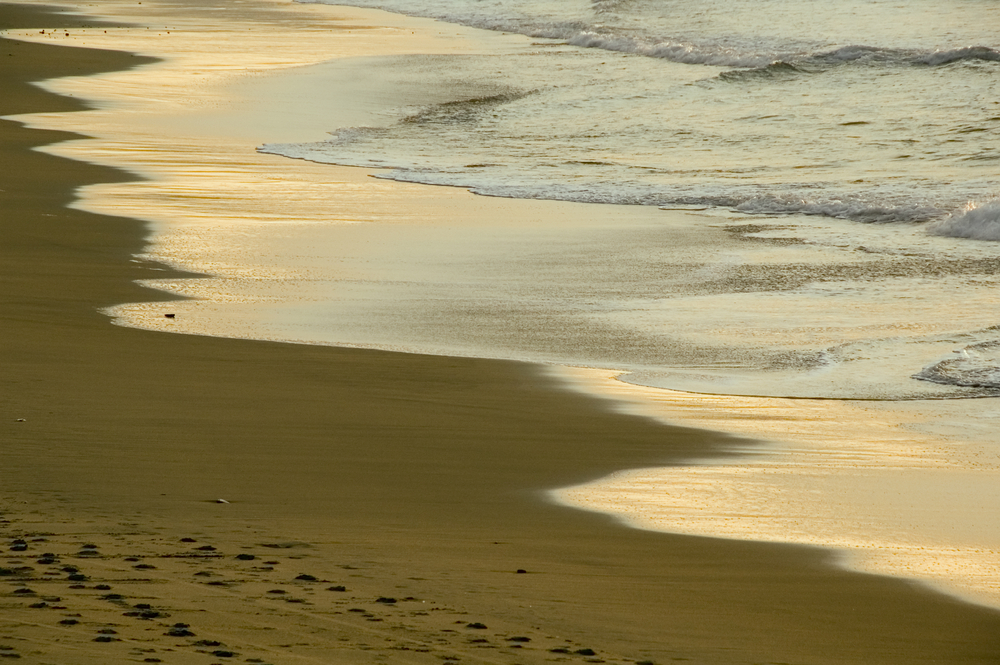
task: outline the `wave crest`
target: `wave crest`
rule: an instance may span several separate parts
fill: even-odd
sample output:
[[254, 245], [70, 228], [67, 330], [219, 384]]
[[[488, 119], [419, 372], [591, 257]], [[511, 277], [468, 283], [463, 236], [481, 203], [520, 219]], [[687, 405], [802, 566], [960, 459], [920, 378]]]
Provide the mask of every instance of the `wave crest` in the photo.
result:
[[953, 214], [947, 218], [932, 225], [928, 230], [932, 235], [990, 241], [1000, 241], [1000, 199], [980, 204], [970, 203], [960, 212]]
[[995, 342], [971, 346], [955, 352], [957, 357], [947, 359], [929, 366], [917, 373], [912, 378], [940, 384], [967, 387], [1000, 389], [1000, 350]]

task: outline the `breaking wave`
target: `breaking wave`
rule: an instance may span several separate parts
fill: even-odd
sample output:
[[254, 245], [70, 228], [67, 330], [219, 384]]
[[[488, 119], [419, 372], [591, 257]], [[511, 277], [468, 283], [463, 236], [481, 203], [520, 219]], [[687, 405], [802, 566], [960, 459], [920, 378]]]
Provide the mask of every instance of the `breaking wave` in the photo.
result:
[[945, 219], [932, 225], [929, 232], [935, 235], [960, 238], [990, 241], [1000, 241], [1000, 200], [994, 200], [982, 204], [970, 203], [961, 211], [952, 215]]

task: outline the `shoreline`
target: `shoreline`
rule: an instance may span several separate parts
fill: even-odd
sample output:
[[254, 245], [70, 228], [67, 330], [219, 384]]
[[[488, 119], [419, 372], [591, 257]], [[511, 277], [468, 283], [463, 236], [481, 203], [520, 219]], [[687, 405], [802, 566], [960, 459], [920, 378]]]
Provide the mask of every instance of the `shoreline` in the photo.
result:
[[[488, 48], [517, 50], [526, 40], [489, 34], [485, 44], [476, 41], [480, 32], [416, 19], [408, 31], [406, 18], [348, 10], [346, 20], [333, 10], [312, 7], [310, 16], [330, 16], [346, 45], [331, 40], [319, 22], [291, 50], [285, 23], [253, 38], [264, 58], [237, 47], [225, 52], [199, 38], [201, 28], [158, 33], [153, 43], [146, 32], [83, 36], [80, 40], [109, 40], [130, 48], [181, 53], [184, 60], [147, 69], [137, 84], [128, 74], [52, 82], [45, 87], [65, 94], [96, 96], [107, 110], [86, 114], [86, 131], [103, 138], [50, 148], [52, 154], [112, 164], [150, 178], [141, 184], [91, 186], [73, 207], [96, 213], [114, 211], [152, 221], [154, 244], [142, 257], [201, 275], [198, 279], [148, 279], [144, 283], [182, 301], [128, 303], [103, 310], [124, 324], [157, 331], [435, 354], [444, 357], [492, 357], [488, 351], [399, 343], [389, 318], [436, 292], [393, 292], [389, 284], [455, 281], [470, 289], [468, 264], [476, 264], [488, 289], [494, 282], [484, 270], [494, 258], [478, 246], [484, 232], [514, 257], [537, 246], [556, 247], [571, 225], [574, 242], [592, 235], [605, 248], [609, 232], [675, 234], [679, 242], [748, 251], [721, 231], [688, 222], [681, 213], [548, 201], [483, 201], [465, 191], [373, 179], [370, 170], [317, 164], [257, 153], [254, 149], [265, 136], [285, 141], [312, 140], [331, 127], [378, 124], [386, 100], [414, 105], [432, 102], [441, 92], [393, 77], [389, 57], [401, 53], [466, 53]], [[997, 558], [983, 529], [971, 539], [940, 520], [923, 495], [930, 476], [937, 495], [944, 495], [957, 464], [983, 484], [997, 474], [997, 455], [912, 428], [924, 409], [920, 402], [872, 414], [853, 402], [799, 404], [777, 419], [781, 398], [726, 398], [703, 396], [697, 400], [717, 404], [711, 423], [692, 419], [686, 406], [654, 414], [665, 422], [775, 442], [787, 440], [786, 424], [810, 432], [812, 413], [839, 425], [833, 433], [801, 434], [733, 464], [624, 474], [553, 493], [576, 498], [568, 505], [617, 515], [634, 525], [675, 533], [827, 546], [858, 570], [922, 580], [972, 602], [1000, 606], [1000, 592], [992, 582]], [[347, 304], [333, 317], [351, 325], [326, 321], [331, 338], [290, 337], [299, 318], [309, 323], [311, 301], [333, 286]], [[901, 498], [881, 496], [864, 535], [854, 523], [835, 525], [848, 496], [870, 496], [881, 485], [899, 489]], [[654, 406], [666, 392], [587, 383], [592, 394], [611, 397], [613, 409], [637, 397]], [[967, 531], [1000, 507], [985, 501], [961, 521]], [[744, 519], [741, 496], [782, 497], [756, 503], [756, 520]], [[829, 489], [817, 501], [817, 489], [787, 473], [790, 464]], [[323, 112], [312, 115], [285, 101], [303, 97]], [[313, 90], [332, 87], [353, 104], [338, 104], [336, 91], [312, 100]], [[119, 109], [139, 106], [128, 127], [121, 127]], [[707, 473], [719, 490], [707, 499], [701, 491]], [[34, 116], [29, 122], [57, 127], [67, 120]], [[323, 278], [329, 264], [344, 275], [336, 285]], [[700, 518], [661, 517], [682, 507]], [[786, 535], [783, 515], [797, 515], [794, 532]], [[914, 531], [893, 526], [901, 520], [921, 525]], [[767, 414], [747, 428], [747, 413]], [[962, 500], [944, 498], [941, 505], [966, 507]], [[184, 71], [204, 72], [193, 83]], [[859, 455], [829, 452], [845, 446]], [[297, 122], [274, 122], [293, 114]], [[654, 488], [670, 486], [670, 497]]]
[[[153, 333], [111, 326], [95, 310], [102, 302], [148, 300], [151, 292], [131, 283], [157, 265], [127, 263], [142, 244], [142, 224], [62, 207], [75, 183], [124, 177], [112, 170], [29, 151], [26, 146], [65, 137], [3, 122], [3, 130], [24, 170], [5, 194], [4, 225], [20, 260], [5, 266], [14, 287], [5, 296], [9, 339], [19, 353], [5, 380], [17, 396], [7, 431], [9, 464], [3, 473], [5, 537], [29, 537], [29, 552], [50, 550], [68, 559], [83, 540], [98, 541], [100, 556], [79, 565], [90, 575], [82, 590], [36, 572], [16, 584], [60, 590], [63, 604], [87, 626], [117, 622], [123, 644], [93, 642], [91, 633], [58, 627], [12, 591], [4, 594], [3, 641], [17, 640], [19, 652], [70, 650], [72, 662], [108, 662], [108, 651], [125, 645], [167, 651], [172, 662], [198, 658], [190, 640], [162, 638], [166, 617], [136, 624], [100, 611], [94, 583], [101, 575], [136, 598], [213, 624], [212, 633], [247, 656], [258, 646], [226, 624], [239, 598], [265, 602], [265, 584], [295, 584], [291, 571], [219, 572], [229, 586], [210, 586], [169, 561], [182, 536], [216, 541], [227, 557], [271, 544], [309, 543], [309, 568], [324, 580], [346, 561], [365, 564], [367, 594], [342, 605], [303, 607], [309, 617], [346, 610], [350, 603], [375, 608], [374, 590], [382, 582], [400, 596], [427, 596], [453, 613], [437, 624], [393, 608], [377, 631], [359, 620], [337, 636], [327, 633], [308, 646], [270, 647], [266, 657], [350, 662], [372, 649], [372, 630], [390, 643], [402, 631], [427, 645], [406, 655], [433, 660], [452, 652], [482, 662], [535, 661], [564, 657], [551, 648], [594, 648], [606, 662], [685, 657], [708, 663], [743, 662], [751, 657], [838, 662], [993, 662], [998, 652], [1000, 616], [894, 580], [847, 573], [829, 567], [830, 555], [816, 550], [650, 534], [618, 526], [602, 516], [551, 506], [536, 499], [544, 488], [595, 478], [616, 469], [726, 453], [734, 442], [722, 436], [613, 413], [604, 401], [567, 392], [524, 363], [421, 356]], [[49, 46], [17, 46], [28, 51], [54, 73], [64, 57]], [[160, 572], [136, 574], [126, 553], [146, 552]], [[303, 613], [290, 611], [256, 620], [289, 631]], [[56, 97], [18, 89], [37, 108], [56, 103]], [[93, 53], [97, 63], [125, 64], [130, 56]], [[508, 643], [515, 631], [532, 632], [531, 643]], [[469, 630], [484, 630], [489, 647], [470, 641]], [[213, 602], [207, 617], [183, 612]], [[2, 566], [31, 563], [14, 552]]]

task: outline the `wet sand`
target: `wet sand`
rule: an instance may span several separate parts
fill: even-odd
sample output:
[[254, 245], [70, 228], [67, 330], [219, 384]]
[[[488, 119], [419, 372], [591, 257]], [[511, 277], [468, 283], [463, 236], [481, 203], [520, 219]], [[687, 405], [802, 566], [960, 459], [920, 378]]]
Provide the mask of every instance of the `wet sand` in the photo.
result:
[[[691, 385], [676, 365], [695, 364], [693, 390], [704, 390], [705, 344], [749, 351], [736, 336], [800, 339], [789, 328], [825, 339], [824, 345], [898, 333], [901, 319], [912, 336], [989, 326], [989, 309], [972, 300], [946, 321], [932, 315], [957, 296], [946, 288], [925, 290], [922, 314], [912, 299], [867, 281], [832, 300], [828, 292], [702, 294], [706, 282], [742, 264], [727, 280], [750, 279], [787, 289], [807, 264], [818, 282], [855, 271], [927, 270], [869, 250], [884, 243], [885, 228], [871, 229], [864, 253], [802, 242], [796, 224], [749, 237], [745, 219], [645, 207], [486, 199], [461, 191], [372, 179], [370, 170], [322, 165], [257, 153], [261, 141], [311, 141], [332, 127], [392, 124], [400, 105], [413, 108], [462, 95], [489, 94], [489, 78], [455, 86], [449, 63], [477, 57], [531, 53], [541, 47], [530, 40], [380, 13], [304, 6], [297, 12], [213, 12], [203, 7], [184, 16], [154, 0], [140, 6], [105, 0], [99, 11], [146, 27], [64, 33], [13, 32], [19, 38], [120, 48], [165, 58], [138, 70], [47, 82], [50, 92], [94, 100], [100, 111], [24, 116], [32, 127], [81, 130], [95, 139], [47, 147], [50, 154], [110, 165], [145, 176], [147, 181], [89, 185], [72, 205], [80, 210], [137, 217], [151, 224], [146, 258], [212, 276], [194, 279], [163, 278], [146, 284], [192, 300], [125, 304], [107, 310], [123, 325], [168, 332], [612, 367], [640, 364], [625, 380], [653, 385]], [[852, 569], [919, 579], [963, 598], [999, 607], [997, 533], [989, 518], [998, 512], [994, 399], [874, 402], [691, 395], [611, 381], [586, 384], [591, 392], [652, 407], [636, 414], [769, 442], [749, 458], [623, 474], [556, 494], [574, 505], [610, 513], [635, 525], [676, 533], [833, 547]], [[872, 348], [862, 353], [879, 367], [844, 366], [823, 371], [821, 383], [859, 398], [886, 380], [929, 361]], [[755, 375], [748, 387], [767, 395], [818, 387], [800, 369]], [[955, 246], [936, 266], [957, 269], [964, 254]], [[920, 430], [931, 424], [959, 429], [950, 439]], [[635, 295], [631, 305], [601, 299], [611, 293]], [[947, 334], [931, 346], [946, 354], [953, 342]], [[813, 234], [840, 234], [812, 219]], [[929, 395], [948, 388], [927, 383], [918, 386]], [[740, 388], [723, 377], [721, 390]], [[906, 347], [925, 353], [926, 341]]]
[[[163, 265], [130, 260], [142, 251], [146, 228], [135, 220], [66, 208], [77, 185], [126, 179], [121, 172], [30, 150], [71, 136], [2, 123], [4, 163], [2, 218], [6, 419], [0, 485], [5, 543], [0, 652], [31, 662], [441, 662], [639, 661], [872, 663], [995, 662], [1000, 654], [1000, 614], [949, 599], [909, 583], [837, 570], [830, 554], [816, 549], [666, 535], [629, 529], [608, 518], [545, 501], [544, 492], [623, 470], [720, 456], [747, 442], [614, 412], [607, 402], [565, 390], [538, 367], [527, 364], [166, 334], [112, 326], [99, 308], [165, 297], [132, 281], [164, 277]], [[79, 102], [39, 91], [23, 83], [62, 73], [82, 74], [135, 65], [133, 55], [3, 41], [3, 114], [79, 109]], [[6, 5], [0, 18], [10, 27], [77, 27], [92, 20], [48, 17]]]

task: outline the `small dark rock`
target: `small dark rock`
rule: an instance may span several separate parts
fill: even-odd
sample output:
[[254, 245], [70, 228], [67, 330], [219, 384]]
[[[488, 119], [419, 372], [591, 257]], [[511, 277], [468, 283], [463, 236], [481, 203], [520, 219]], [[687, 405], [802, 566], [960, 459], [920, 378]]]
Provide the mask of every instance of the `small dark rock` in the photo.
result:
[[169, 318], [171, 319], [175, 318], [176, 314], [174, 313], [165, 313], [164, 316], [165, 318]]
[[153, 663], [157, 663], [162, 662], [162, 660], [154, 657], [144, 658], [143, 662]]
[[217, 657], [228, 658], [235, 657], [237, 654], [234, 652], [223, 650], [217, 650], [212, 652], [212, 656], [213, 655]]
[[315, 576], [307, 574], [300, 574], [294, 579], [304, 581], [317, 581], [317, 578]]
[[83, 589], [87, 588], [86, 585], [80, 584], [73, 584], [68, 586], [69, 589]]
[[516, 572], [516, 574], [525, 574], [528, 572], [524, 569], [517, 569]]
[[337, 585], [326, 588], [329, 591], [342, 592], [346, 592], [346, 587], [342, 585]]
[[237, 555], [236, 554], [236, 559], [241, 560], [245, 560], [247, 561], [256, 559], [255, 555], [242, 553]]
[[85, 575], [80, 573], [76, 573], [69, 575], [67, 579], [70, 581], [78, 582], [81, 581], [85, 581], [89, 578]]
[[58, 561], [53, 557], [42, 557], [37, 560], [37, 563], [41, 565], [52, 565]]
[[27, 544], [15, 544], [10, 547], [10, 551], [17, 552], [22, 552], [27, 550], [28, 548]]
[[94, 550], [98, 549], [98, 546], [95, 544], [85, 544], [81, 546], [81, 549], [85, 549]]
[[215, 647], [222, 646], [222, 642], [211, 640], [200, 640], [193, 643], [194, 646], [207, 647]]
[[526, 643], [531, 641], [531, 638], [523, 636], [515, 636], [507, 639], [507, 641], [513, 642]]
[[136, 610], [137, 609], [144, 610], [152, 609], [151, 605], [147, 603], [140, 603], [135, 605]]
[[118, 634], [116, 633], [118, 632], [113, 629], [109, 628], [105, 628], [98, 630], [98, 634], [106, 634], [111, 635]]
[[46, 608], [48, 607], [48, 603], [44, 602], [37, 602], [39, 603], [34, 603], [30, 605], [29, 604], [29, 608], [40, 609]]
[[348, 610], [348, 612], [357, 613], [366, 613], [366, 610], [359, 608], [352, 608]]
[[140, 618], [145, 619], [154, 619], [159, 617], [164, 616], [161, 612], [153, 610], [145, 610], [147, 611], [142, 611], [139, 615]]
[[181, 623], [180, 622], [173, 624], [172, 628], [188, 628], [191, 626], [190, 625], [186, 623]]
[[195, 538], [186, 537], [181, 539], [180, 538], [180, 542], [190, 543], [197, 542]]
[[123, 560], [127, 562], [137, 562], [141, 560], [139, 557], [125, 557]]
[[12, 594], [23, 595], [34, 595], [36, 592], [29, 588], [20, 588], [13, 591]]
[[549, 650], [551, 653], [568, 654], [571, 652], [568, 648], [561, 647], [557, 647]]
[[93, 639], [94, 643], [95, 642], [107, 643], [117, 641], [119, 639], [108, 635], [101, 635]]
[[645, 660], [641, 661], [637, 661], [635, 665], [655, 665], [654, 661], [648, 660]]
[[79, 572], [79, 568], [72, 566], [66, 566], [62, 568], [61, 567], [62, 572], [71, 573], [69, 574], [74, 574]]
[[99, 590], [109, 590], [112, 588], [110, 585], [104, 584], [98, 584], [100, 585], [95, 585], [94, 589]]
[[474, 622], [472, 623], [468, 623], [465, 627], [472, 629], [487, 629], [486, 625], [478, 622]]
[[123, 595], [115, 593], [111, 593], [109, 594], [105, 594], [101, 596], [101, 599], [108, 600], [121, 600], [125, 597]]
[[213, 546], [209, 545], [204, 545], [206, 546], [201, 546], [197, 548], [195, 548], [199, 551], [214, 551], [217, 549]]
[[281, 589], [272, 589], [267, 592], [267, 593], [272, 594], [283, 594], [287, 593], [285, 590]]
[[583, 648], [575, 651], [576, 654], [586, 656], [592, 656], [597, 655], [595, 651], [589, 648]]
[[390, 597], [378, 597], [375, 602], [379, 603], [390, 604], [394, 604], [398, 601], [394, 598]]
[[152, 570], [157, 568], [153, 565], [149, 564], [138, 564], [134, 566], [134, 569], [141, 570]]
[[75, 625], [79, 623], [79, 621], [75, 619], [66, 619], [59, 621], [59, 624], [64, 625]]

